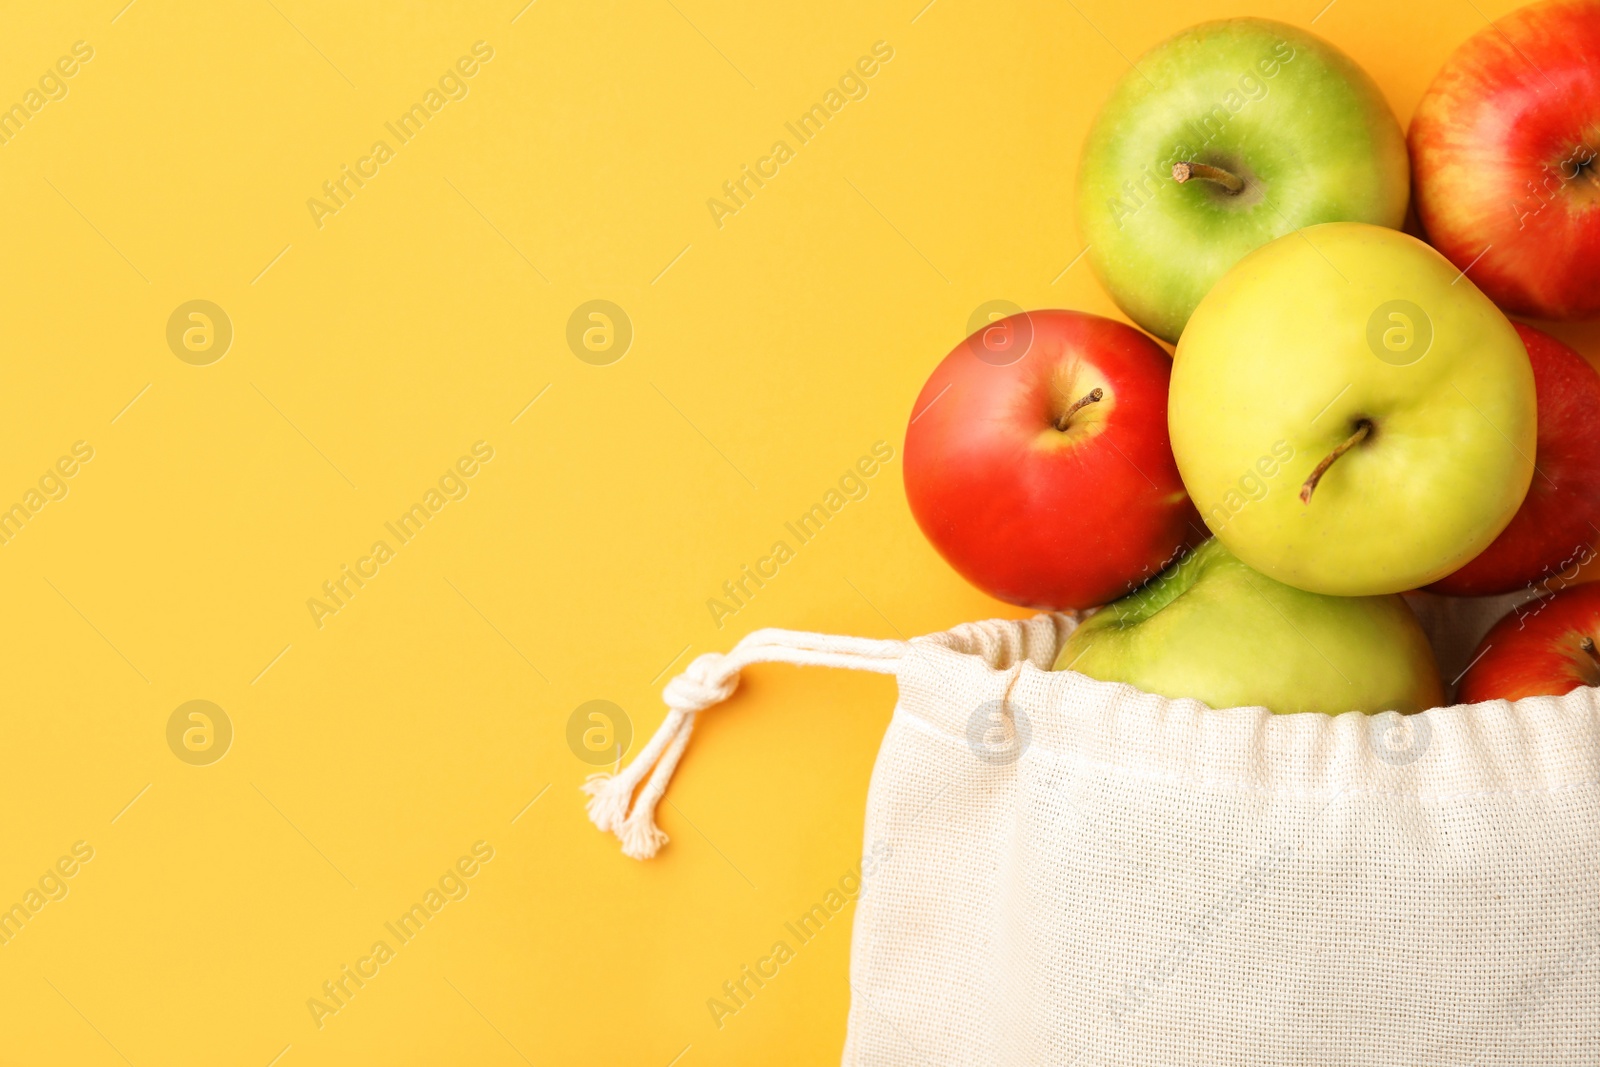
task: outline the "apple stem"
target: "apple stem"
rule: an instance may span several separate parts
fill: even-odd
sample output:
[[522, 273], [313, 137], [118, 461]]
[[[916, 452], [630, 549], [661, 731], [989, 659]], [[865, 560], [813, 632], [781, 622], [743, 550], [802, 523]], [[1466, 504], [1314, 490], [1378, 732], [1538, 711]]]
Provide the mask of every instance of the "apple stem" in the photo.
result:
[[1101, 401], [1104, 396], [1103, 388], [1097, 387], [1075, 402], [1060, 415], [1056, 421], [1056, 427], [1060, 432], [1067, 430], [1072, 416], [1083, 407]]
[[1581, 638], [1578, 646], [1593, 660], [1600, 665], [1600, 650], [1597, 650], [1595, 641], [1590, 637], [1586, 635]]
[[1173, 179], [1181, 184], [1193, 179], [1199, 179], [1220, 185], [1231, 195], [1238, 195], [1245, 187], [1245, 181], [1225, 169], [1202, 163], [1185, 161], [1174, 164], [1172, 170]]
[[1303, 503], [1309, 504], [1312, 495], [1323, 476], [1335, 461], [1366, 438], [1372, 430], [1372, 424], [1363, 418], [1356, 424], [1356, 430], [1317, 465], [1302, 485], [1299, 496]]

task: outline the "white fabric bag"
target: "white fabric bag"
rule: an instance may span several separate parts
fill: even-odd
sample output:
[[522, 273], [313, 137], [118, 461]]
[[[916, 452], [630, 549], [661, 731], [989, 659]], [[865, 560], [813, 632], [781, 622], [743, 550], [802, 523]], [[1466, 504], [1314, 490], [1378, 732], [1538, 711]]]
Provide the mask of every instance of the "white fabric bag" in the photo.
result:
[[[666, 687], [667, 721], [628, 769], [588, 782], [590, 815], [641, 859], [665, 842], [652, 816], [700, 711], [730, 695], [743, 665], [768, 660], [893, 672], [901, 693], [872, 775], [863, 851], [873, 858], [857, 902], [851, 968], [852, 997], [845, 1065], [1117, 1065], [1123, 1067], [1398, 1065], [1596, 1065], [1600, 1055], [1600, 691], [1436, 709], [1417, 715], [1273, 715], [1262, 708], [1219, 711], [1048, 668], [1076, 620], [1062, 615], [969, 624], [904, 643], [768, 631], [749, 634], [729, 655], [703, 655]], [[1508, 602], [1414, 598], [1449, 680]]]

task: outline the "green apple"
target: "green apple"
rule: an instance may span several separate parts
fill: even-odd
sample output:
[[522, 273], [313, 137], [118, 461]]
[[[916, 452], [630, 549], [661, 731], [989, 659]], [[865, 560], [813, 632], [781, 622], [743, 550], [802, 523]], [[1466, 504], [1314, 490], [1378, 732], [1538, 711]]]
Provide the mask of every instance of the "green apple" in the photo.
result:
[[1393, 593], [1426, 585], [1466, 564], [1490, 544], [1515, 515], [1533, 477], [1536, 425], [1534, 380], [1529, 358], [1511, 322], [1456, 267], [1427, 245], [1398, 231], [1356, 223], [1329, 223], [1278, 239], [1246, 257], [1202, 300], [1176, 349], [1169, 399], [1169, 432], [1179, 471], [1207, 526], [1245, 563], [1273, 578], [1308, 591], [1340, 595]]
[[1417, 712], [1443, 704], [1443, 689], [1429, 642], [1402, 596], [1332, 597], [1294, 589], [1250, 569], [1212, 538], [1140, 590], [1101, 609], [1068, 636], [1054, 669], [1071, 669], [1103, 681], [1122, 682], [1171, 698], [1191, 697], [1215, 708], [1261, 705], [1276, 713]]
[[1331, 221], [1361, 221], [1399, 228], [1410, 191], [1404, 135], [1378, 87], [1350, 58], [1312, 34], [1281, 23], [1251, 17], [1199, 24], [1153, 48], [1119, 83], [1088, 135], [1079, 170], [1079, 220], [1091, 265], [1118, 306], [1143, 329], [1175, 342], [1197, 304], [1226, 270], [1259, 245], [1306, 226]]

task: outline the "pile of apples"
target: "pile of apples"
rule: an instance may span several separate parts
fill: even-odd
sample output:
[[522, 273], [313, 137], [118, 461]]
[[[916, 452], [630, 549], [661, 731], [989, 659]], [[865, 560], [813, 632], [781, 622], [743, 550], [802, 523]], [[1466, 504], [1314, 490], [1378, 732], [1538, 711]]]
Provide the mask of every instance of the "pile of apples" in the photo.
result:
[[[918, 523], [945, 560], [980, 589], [1010, 603], [1056, 611], [1098, 608], [1066, 641], [1055, 667], [1217, 707], [1264, 706], [1276, 712], [1415, 712], [1446, 703], [1445, 684], [1405, 592], [1421, 589], [1453, 596], [1546, 593], [1491, 629], [1455, 695], [1463, 703], [1557, 693], [1600, 684], [1600, 583], [1550, 590], [1600, 541], [1600, 375], [1573, 349], [1505, 313], [1564, 321], [1600, 314], [1600, 0], [1553, 0], [1518, 10], [1464, 43], [1437, 74], [1405, 135], [1374, 82], [1349, 57], [1305, 30], [1254, 18], [1200, 24], [1156, 46], [1117, 87], [1090, 131], [1081, 161], [1078, 211], [1092, 269], [1127, 317], [1176, 350], [1123, 323], [1077, 311], [1036, 309], [992, 322], [961, 343], [933, 372], [914, 407], [904, 449], [907, 496]], [[1402, 233], [1412, 192], [1423, 240]]]

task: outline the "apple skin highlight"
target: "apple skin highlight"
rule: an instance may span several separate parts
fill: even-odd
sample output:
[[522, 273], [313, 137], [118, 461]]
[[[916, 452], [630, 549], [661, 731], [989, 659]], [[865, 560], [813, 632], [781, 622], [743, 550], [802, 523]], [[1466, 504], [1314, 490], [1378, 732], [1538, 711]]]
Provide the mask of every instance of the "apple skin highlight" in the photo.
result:
[[[913, 516], [934, 547], [963, 577], [990, 595], [1013, 604], [1050, 610], [1093, 607], [1124, 595], [1161, 571], [1202, 528], [1183, 487], [1167, 439], [1166, 417], [1171, 361], [1160, 345], [1123, 323], [1080, 312], [1042, 309], [1008, 317], [961, 343], [934, 370], [913, 407], [904, 450], [904, 483]], [[989, 330], [1027, 339], [1021, 355], [987, 359], [982, 339]], [[1101, 398], [1066, 412], [1099, 388]]]
[[[1109, 294], [1133, 322], [1168, 342], [1177, 341], [1190, 315], [1218, 278], [1253, 249], [1303, 227], [1333, 221], [1358, 221], [1398, 228], [1405, 218], [1410, 182], [1404, 134], [1379, 87], [1351, 58], [1314, 34], [1293, 26], [1260, 18], [1237, 18], [1193, 25], [1147, 52], [1118, 84], [1088, 133], [1078, 170], [1077, 213], [1089, 263]], [[1220, 167], [1244, 183], [1236, 194], [1209, 180], [1174, 180], [1174, 166], [1184, 162]]]
[[1409, 132], [1417, 212], [1432, 244], [1509, 312], [1557, 320], [1588, 318], [1600, 313], [1600, 61], [1600, 0], [1549, 0], [1515, 10], [1466, 41], [1446, 62], [1418, 104]]
[[1276, 713], [1420, 712], [1443, 703], [1443, 689], [1431, 647], [1414, 614], [1401, 596], [1339, 597], [1310, 593], [1279, 583], [1247, 567], [1212, 538], [1140, 591], [1102, 609], [1071, 633], [1058, 656], [1054, 669], [1071, 669], [1102, 681], [1121, 682], [1173, 699], [1194, 698], [1214, 708], [1262, 706]]
[[1581, 687], [1600, 685], [1600, 660], [1583, 648], [1585, 637], [1592, 643], [1600, 632], [1600, 584], [1589, 583], [1564, 589], [1545, 598], [1515, 608], [1492, 627], [1476, 650], [1474, 660], [1459, 683], [1456, 700], [1463, 705], [1493, 700], [1514, 700], [1543, 695], [1559, 696]]
[[[1473, 560], [1511, 522], [1529, 489], [1536, 441], [1536, 391], [1527, 352], [1509, 320], [1449, 262], [1417, 239], [1391, 229], [1349, 222], [1318, 225], [1269, 243], [1238, 262], [1200, 303], [1176, 349], [1169, 406], [1170, 441], [1186, 486], [1208, 527], [1246, 564], [1277, 580], [1312, 592], [1349, 596], [1403, 592], [1437, 581]], [[1293, 454], [1259, 500], [1240, 499], [1240, 481], [1283, 444]], [[1316, 478], [1314, 495], [1304, 499], [1307, 482], [1366, 423], [1371, 429]]]
[[1600, 419], [1600, 373], [1579, 353], [1538, 329], [1517, 322], [1513, 325], [1526, 348], [1535, 377], [1538, 417], [1534, 476], [1518, 513], [1490, 546], [1460, 569], [1426, 587], [1430, 592], [1458, 596], [1484, 596], [1508, 593], [1558, 581], [1569, 582], [1576, 576], [1566, 572], [1594, 557], [1593, 545], [1600, 540]]

